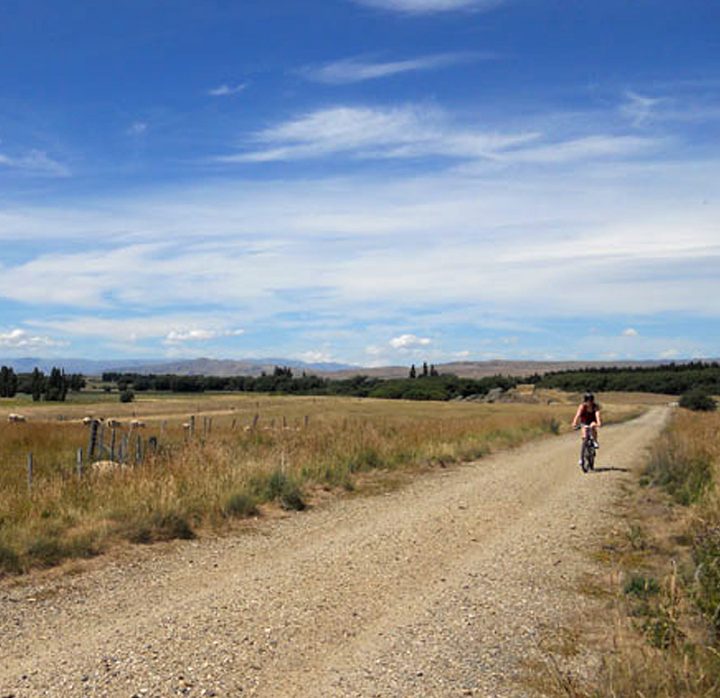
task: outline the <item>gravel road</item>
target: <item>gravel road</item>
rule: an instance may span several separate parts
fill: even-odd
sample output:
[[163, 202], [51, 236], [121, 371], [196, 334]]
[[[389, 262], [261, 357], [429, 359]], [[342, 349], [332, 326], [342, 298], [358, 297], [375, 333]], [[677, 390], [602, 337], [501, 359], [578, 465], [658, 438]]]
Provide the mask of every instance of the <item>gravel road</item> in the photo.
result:
[[585, 551], [600, 527], [610, 521], [619, 485], [642, 460], [644, 448], [660, 429], [668, 411], [656, 408], [635, 421], [603, 429], [598, 472], [584, 476], [577, 465], [578, 434], [553, 437], [458, 468], [430, 473], [389, 494], [337, 500], [309, 512], [259, 524], [252, 532], [226, 538], [173, 544], [171, 551], [143, 547], [82, 574], [0, 587], [0, 697], [69, 696], [314, 696], [326, 698], [338, 696], [535, 696], [526, 676], [526, 659], [534, 654], [537, 640], [587, 603], [578, 592], [579, 579], [593, 565]]

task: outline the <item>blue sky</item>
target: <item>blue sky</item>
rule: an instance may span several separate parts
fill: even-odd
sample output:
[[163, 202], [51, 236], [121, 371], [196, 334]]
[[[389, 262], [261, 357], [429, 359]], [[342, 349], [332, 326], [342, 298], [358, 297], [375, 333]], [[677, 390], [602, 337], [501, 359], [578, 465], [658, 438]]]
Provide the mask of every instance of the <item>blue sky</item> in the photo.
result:
[[720, 5], [706, 0], [316, 0], [132, 0], [98, 1], [0, 0], [0, 357], [69, 356], [93, 358], [282, 356], [368, 365], [492, 358], [579, 359], [716, 357], [720, 351]]

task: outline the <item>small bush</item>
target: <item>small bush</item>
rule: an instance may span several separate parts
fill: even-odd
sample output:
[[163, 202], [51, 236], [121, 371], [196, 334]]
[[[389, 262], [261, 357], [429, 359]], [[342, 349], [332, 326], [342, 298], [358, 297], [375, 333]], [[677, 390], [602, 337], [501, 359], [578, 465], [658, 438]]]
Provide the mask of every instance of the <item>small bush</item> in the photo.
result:
[[125, 533], [130, 542], [138, 544], [147, 544], [160, 541], [167, 541], [176, 539], [187, 540], [195, 538], [195, 534], [187, 518], [177, 513], [163, 513], [157, 512], [145, 520], [139, 520], [129, 527]]
[[4, 545], [0, 545], [0, 577], [4, 574], [18, 574], [22, 568], [20, 558], [14, 550]]
[[235, 493], [229, 497], [223, 511], [225, 516], [243, 518], [257, 515], [258, 511], [254, 498], [244, 493]]
[[679, 400], [679, 406], [694, 411], [703, 411], [708, 412], [717, 410], [717, 403], [708, 392], [700, 388], [686, 392]]
[[119, 395], [119, 399], [121, 403], [130, 403], [134, 401], [135, 395], [133, 391], [129, 389], [126, 389], [121, 391]]
[[34, 566], [43, 567], [52, 567], [61, 563], [67, 556], [67, 552], [59, 540], [53, 537], [42, 535], [34, 539], [27, 548], [27, 555]]
[[270, 475], [260, 479], [256, 479], [253, 483], [253, 489], [258, 497], [267, 501], [278, 501], [282, 507], [288, 510], [303, 510], [307, 507], [302, 497], [302, 493], [297, 483], [280, 470], [275, 470]]

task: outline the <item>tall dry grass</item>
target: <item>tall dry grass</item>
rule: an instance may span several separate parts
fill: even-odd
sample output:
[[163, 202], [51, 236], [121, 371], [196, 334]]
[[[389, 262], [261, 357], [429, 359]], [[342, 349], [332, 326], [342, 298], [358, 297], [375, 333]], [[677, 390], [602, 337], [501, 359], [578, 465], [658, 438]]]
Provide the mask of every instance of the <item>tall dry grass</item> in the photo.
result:
[[640, 546], [629, 540], [632, 554], [625, 557], [624, 572], [630, 579], [618, 589], [615, 609], [616, 621], [612, 631], [612, 651], [605, 656], [596, 682], [554, 683], [559, 694], [573, 696], [668, 698], [696, 698], [720, 695], [720, 439], [720, 414], [679, 410], [650, 451], [647, 469], [641, 484], [655, 485], [665, 490], [672, 500], [673, 515], [662, 519], [649, 501], [657, 498], [646, 493], [641, 499], [648, 508], [641, 525], [648, 529], [648, 539]]
[[[353, 489], [357, 473], [375, 469], [408, 469], [426, 465], [473, 460], [499, 448], [515, 445], [543, 434], [554, 433], [572, 417], [569, 406], [437, 404], [330, 398], [217, 398], [149, 401], [132, 406], [134, 412], [149, 419], [145, 435], [157, 435], [160, 447], [143, 464], [103, 475], [89, 473], [79, 479], [75, 469], [75, 451], [87, 443], [88, 431], [78, 422], [33, 420], [58, 416], [43, 406], [28, 424], [0, 424], [0, 574], [17, 573], [34, 567], [55, 565], [65, 559], [96, 555], [118, 541], [145, 542], [194, 536], [199, 530], [223, 527], [230, 519], [255, 513], [259, 505], [273, 500], [288, 508], [303, 508], [308, 488], [319, 487]], [[189, 439], [181, 424], [189, 413], [213, 414], [212, 432], [202, 434], [202, 419], [197, 418], [195, 438]], [[35, 465], [32, 491], [28, 491], [25, 457], [31, 450]], [[115, 414], [128, 416], [129, 407], [118, 405]], [[257, 412], [261, 415], [256, 429], [247, 430]], [[68, 407], [55, 407], [67, 419]]]

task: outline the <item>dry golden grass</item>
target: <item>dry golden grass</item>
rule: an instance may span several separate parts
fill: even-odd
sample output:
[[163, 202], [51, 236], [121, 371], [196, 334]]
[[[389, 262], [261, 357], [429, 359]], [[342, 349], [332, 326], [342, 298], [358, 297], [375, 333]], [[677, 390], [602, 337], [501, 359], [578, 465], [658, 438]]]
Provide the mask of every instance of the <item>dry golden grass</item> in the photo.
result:
[[543, 690], [546, 694], [579, 697], [697, 698], [720, 695], [720, 444], [717, 438], [720, 428], [720, 414], [677, 411], [667, 429], [651, 450], [644, 485], [656, 483], [658, 487], [644, 487], [630, 494], [625, 502], [627, 529], [625, 537], [612, 533], [597, 555], [613, 572], [598, 577], [598, 582], [612, 600], [606, 612], [590, 628], [584, 627], [581, 635], [595, 635], [594, 647], [604, 655], [600, 670], [594, 678], [581, 679], [563, 669], [562, 656], [557, 652], [548, 652]]
[[[403, 402], [347, 398], [290, 397], [246, 395], [208, 395], [183, 397], [142, 398], [130, 405], [102, 402], [95, 404], [29, 405], [23, 412], [30, 418], [27, 424], [0, 423], [0, 574], [20, 572], [39, 566], [52, 566], [65, 559], [95, 555], [118, 541], [144, 542], [195, 535], [199, 531], [223, 528], [230, 519], [255, 513], [259, 504], [274, 501], [287, 508], [303, 508], [306, 488], [354, 489], [357, 474], [378, 469], [396, 471], [477, 459], [487, 453], [566, 428], [573, 414], [573, 406]], [[76, 449], [87, 446], [88, 430], [79, 420], [85, 413], [128, 420], [133, 415], [146, 421], [143, 437], [157, 436], [160, 449], [135, 467], [103, 475], [86, 473], [79, 479], [75, 467]], [[29, 493], [25, 464], [28, 451], [34, 455], [33, 487]], [[182, 425], [192, 414], [196, 415], [196, 435], [191, 439]], [[616, 420], [637, 413], [633, 408], [617, 408]], [[212, 415], [211, 431], [204, 435], [203, 420]], [[258, 414], [257, 428], [248, 429]]]

